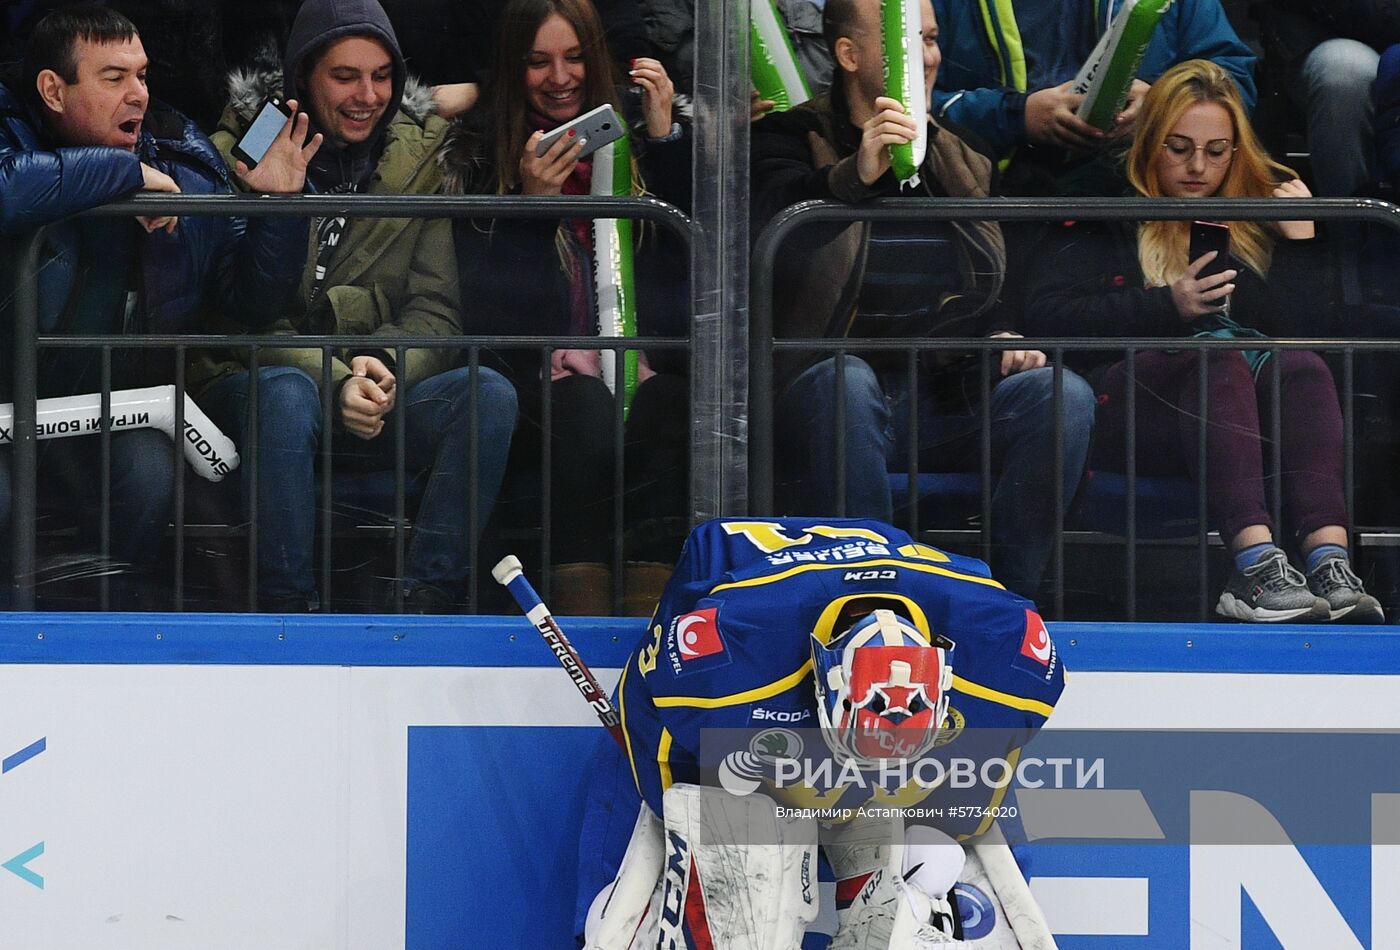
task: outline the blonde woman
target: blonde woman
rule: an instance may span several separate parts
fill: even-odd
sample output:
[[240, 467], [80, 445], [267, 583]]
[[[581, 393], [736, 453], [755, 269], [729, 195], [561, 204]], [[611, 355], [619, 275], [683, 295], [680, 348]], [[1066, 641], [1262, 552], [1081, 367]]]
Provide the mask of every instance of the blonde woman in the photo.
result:
[[[1236, 565], [1215, 610], [1237, 620], [1383, 622], [1383, 611], [1350, 568], [1343, 477], [1342, 420], [1334, 383], [1326, 364], [1311, 352], [1212, 349], [1207, 356], [1206, 485], [1209, 517], [1229, 546]], [[1247, 339], [1275, 333], [1320, 294], [1313, 222], [1284, 220], [1276, 222], [1230, 222], [1228, 268], [1202, 277], [1217, 255], [1212, 251], [1189, 261], [1190, 222], [1147, 222], [1134, 227], [1072, 224], [1054, 230], [1029, 277], [1027, 326], [1033, 335], [1132, 336], [1229, 336]], [[1309, 191], [1291, 170], [1271, 160], [1254, 135], [1233, 80], [1215, 63], [1193, 59], [1171, 69], [1154, 84], [1144, 100], [1137, 135], [1127, 157], [1127, 176], [1138, 194], [1150, 197], [1309, 197]], [[1136, 354], [1138, 467], [1142, 473], [1198, 475], [1198, 353], [1186, 349]], [[1121, 467], [1126, 451], [1126, 364], [1104, 353], [1081, 355], [1079, 365], [1100, 393], [1094, 468]], [[1263, 438], [1273, 406], [1268, 394], [1277, 376], [1281, 393], [1282, 501], [1305, 565], [1301, 572], [1290, 564], [1267, 509]]]

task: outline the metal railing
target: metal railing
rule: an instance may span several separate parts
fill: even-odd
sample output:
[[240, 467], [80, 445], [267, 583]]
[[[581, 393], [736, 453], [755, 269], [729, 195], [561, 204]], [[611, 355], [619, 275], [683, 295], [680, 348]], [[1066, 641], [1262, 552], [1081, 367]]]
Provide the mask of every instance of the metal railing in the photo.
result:
[[[911, 392], [916, 392], [918, 354], [934, 350], [978, 352], [981, 364], [980, 549], [984, 560], [990, 551], [992, 507], [990, 391], [992, 387], [990, 353], [1006, 349], [1005, 341], [981, 338], [819, 339], [777, 339], [774, 334], [775, 271], [782, 245], [800, 227], [817, 223], [904, 222], [1106, 220], [1190, 220], [1199, 218], [1273, 221], [1279, 218], [1279, 199], [877, 199], [859, 206], [814, 201], [795, 205], [779, 213], [759, 234], [753, 251], [750, 352], [750, 515], [774, 515], [775, 354], [787, 352], [834, 355], [839, 363], [850, 353], [906, 353], [905, 371]], [[1054, 367], [1054, 545], [1051, 561], [1054, 615], [1065, 616], [1065, 523], [1062, 442], [1062, 363], [1067, 351], [1123, 352], [1127, 361], [1126, 414], [1135, 417], [1134, 351], [1193, 350], [1197, 352], [1198, 404], [1202, 407], [1197, 446], [1200, 463], [1196, 481], [1197, 512], [1198, 606], [1203, 620], [1207, 611], [1206, 464], [1206, 359], [1210, 349], [1241, 350], [1239, 341], [1180, 338], [1027, 338], [1017, 346], [1045, 351]], [[1277, 339], [1247, 347], [1276, 353], [1291, 347], [1342, 354], [1342, 372], [1345, 494], [1350, 525], [1354, 530], [1355, 360], [1356, 352], [1400, 352], [1400, 340]], [[1342, 199], [1289, 199], [1289, 219], [1369, 221], [1400, 231], [1400, 207], [1381, 201]], [[1129, 621], [1137, 617], [1138, 569], [1137, 457], [1134, 426], [1128, 427], [1124, 469], [1127, 481], [1125, 593]], [[845, 514], [844, 376], [837, 370], [832, 460], [837, 474], [835, 515]], [[920, 531], [917, 409], [911, 411], [908, 426], [911, 446], [905, 474], [910, 501], [904, 524], [912, 534]], [[1274, 374], [1269, 396], [1273, 410], [1267, 475], [1282, 472], [1279, 375]], [[1280, 524], [1281, 492], [1273, 492], [1272, 516]]]
[[[34, 608], [37, 519], [37, 455], [36, 404], [39, 349], [98, 348], [102, 354], [102, 419], [110, 418], [112, 350], [169, 349], [175, 352], [176, 432], [184, 431], [185, 356], [191, 349], [210, 348], [249, 352], [251, 421], [243, 449], [252, 472], [246, 505], [253, 514], [248, 534], [249, 566], [248, 604], [257, 608], [258, 351], [270, 348], [319, 348], [321, 352], [321, 532], [328, 539], [332, 523], [330, 374], [333, 349], [365, 345], [367, 337], [335, 335], [40, 336], [38, 283], [39, 255], [47, 228], [41, 228], [21, 241], [14, 272], [14, 398], [11, 538], [14, 608], [25, 610]], [[294, 217], [345, 215], [357, 217], [562, 219], [607, 217], [647, 220], [666, 228], [692, 248], [696, 230], [691, 220], [673, 205], [646, 198], [381, 196], [160, 196], [139, 196], [85, 212], [88, 217], [191, 215]], [[481, 384], [476, 372], [482, 350], [540, 350], [547, 360], [553, 349], [578, 347], [577, 337], [477, 336], [424, 337], [405, 334], [374, 336], [375, 346], [395, 350], [401, 367], [407, 349], [466, 349], [475, 394]], [[396, 607], [401, 608], [406, 525], [405, 425], [396, 426], [393, 532]], [[185, 465], [176, 451], [174, 488], [175, 562], [172, 601], [179, 610], [184, 600]], [[630, 349], [690, 350], [687, 338], [634, 338], [590, 337], [589, 348], [623, 352]], [[106, 556], [110, 529], [111, 430], [105, 422], [101, 427], [101, 553]], [[614, 489], [621, 489], [622, 401], [616, 399]], [[614, 503], [614, 563], [622, 562], [622, 505]], [[545, 479], [541, 546], [544, 563], [549, 559], [548, 485]], [[330, 544], [324, 544], [320, 568], [323, 599], [330, 595]], [[476, 535], [471, 542], [470, 602], [476, 603]], [[470, 440], [476, 448], [480, 405], [473, 399]], [[692, 413], [692, 444], [701, 437], [703, 423]], [[550, 471], [548, 432], [542, 447], [542, 466]], [[620, 600], [621, 572], [615, 572], [613, 600]], [[469, 489], [475, 502], [477, 469], [474, 461]], [[107, 607], [107, 578], [101, 581], [101, 607]], [[692, 511], [703, 505], [692, 496]], [[548, 373], [542, 383], [547, 394]]]

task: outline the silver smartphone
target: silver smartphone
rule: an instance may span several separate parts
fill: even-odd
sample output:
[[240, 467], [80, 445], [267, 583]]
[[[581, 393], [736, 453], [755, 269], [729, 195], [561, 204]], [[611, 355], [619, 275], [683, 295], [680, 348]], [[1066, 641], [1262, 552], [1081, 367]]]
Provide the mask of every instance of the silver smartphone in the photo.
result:
[[573, 129], [586, 143], [578, 158], [584, 158], [600, 148], [621, 138], [625, 132], [625, 127], [610, 104], [604, 104], [546, 133], [537, 145], [536, 156], [541, 156], [560, 138]]

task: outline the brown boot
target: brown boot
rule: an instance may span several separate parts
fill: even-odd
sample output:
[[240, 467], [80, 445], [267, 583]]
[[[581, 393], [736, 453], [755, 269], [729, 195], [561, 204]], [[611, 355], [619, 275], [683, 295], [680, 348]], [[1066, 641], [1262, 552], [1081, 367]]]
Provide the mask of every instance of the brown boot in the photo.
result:
[[562, 616], [607, 616], [611, 614], [612, 592], [612, 575], [609, 566], [599, 563], [582, 562], [556, 565], [551, 570], [550, 595], [548, 605], [553, 613]]
[[625, 566], [624, 581], [623, 615], [634, 617], [650, 617], [654, 611], [672, 572], [671, 565], [655, 562], [627, 562]]

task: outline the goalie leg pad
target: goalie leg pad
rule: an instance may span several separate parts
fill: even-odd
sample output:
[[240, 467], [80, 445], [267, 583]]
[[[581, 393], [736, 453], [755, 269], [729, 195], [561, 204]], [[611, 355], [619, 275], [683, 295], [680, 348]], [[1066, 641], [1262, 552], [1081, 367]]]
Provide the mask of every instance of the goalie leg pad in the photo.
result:
[[649, 909], [661, 873], [665, 844], [662, 821], [643, 803], [617, 875], [612, 884], [599, 893], [590, 906], [585, 931], [585, 950], [651, 950], [655, 947], [656, 917]]
[[759, 793], [740, 798], [722, 790], [678, 783], [667, 790], [663, 798], [665, 851], [660, 888], [658, 950], [685, 950], [688, 938], [694, 946], [716, 950], [798, 950], [806, 927], [815, 917], [818, 910], [815, 821], [779, 818], [773, 800]]

